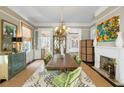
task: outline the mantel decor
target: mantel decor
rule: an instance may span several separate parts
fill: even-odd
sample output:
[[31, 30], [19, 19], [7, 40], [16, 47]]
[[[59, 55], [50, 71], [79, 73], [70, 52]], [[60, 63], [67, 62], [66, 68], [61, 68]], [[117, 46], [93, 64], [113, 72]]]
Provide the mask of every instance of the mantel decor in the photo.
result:
[[2, 33], [1, 35], [2, 39], [1, 38], [2, 45], [2, 49], [1, 50], [5, 52], [6, 51], [7, 52], [8, 51], [12, 51], [13, 46], [12, 39], [12, 38], [16, 37], [17, 30], [17, 26], [14, 24], [2, 19], [2, 22], [1, 20], [2, 24], [1, 28], [3, 29], [1, 29]]
[[124, 44], [123, 41], [124, 43], [123, 38], [122, 36], [123, 32], [119, 31], [121, 32], [116, 33], [118, 34], [118, 36], [115, 43], [117, 47], [121, 47], [119, 48], [123, 47]]

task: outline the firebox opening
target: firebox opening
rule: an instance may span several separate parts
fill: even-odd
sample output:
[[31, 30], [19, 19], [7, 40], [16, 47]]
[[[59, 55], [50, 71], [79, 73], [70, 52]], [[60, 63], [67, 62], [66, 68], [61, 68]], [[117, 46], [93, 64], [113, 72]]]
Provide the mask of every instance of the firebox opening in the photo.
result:
[[115, 80], [115, 69], [116, 69], [115, 65], [116, 59], [103, 56], [100, 56], [100, 69], [104, 71], [105, 73], [109, 75], [109, 78]]

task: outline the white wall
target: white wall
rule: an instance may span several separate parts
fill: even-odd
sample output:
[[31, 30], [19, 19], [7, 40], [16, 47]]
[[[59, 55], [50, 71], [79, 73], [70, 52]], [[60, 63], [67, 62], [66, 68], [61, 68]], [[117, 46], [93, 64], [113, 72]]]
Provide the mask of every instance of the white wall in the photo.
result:
[[96, 36], [96, 26], [95, 25], [91, 27], [90, 30], [90, 39], [93, 39], [94, 40]]
[[81, 39], [83, 40], [90, 39], [90, 29], [88, 28], [82, 28], [82, 32]]
[[26, 53], [26, 63], [29, 63], [33, 61], [34, 59], [34, 55], [33, 57], [34, 53], [33, 55], [34, 52], [32, 48], [30, 51], [31, 52]]

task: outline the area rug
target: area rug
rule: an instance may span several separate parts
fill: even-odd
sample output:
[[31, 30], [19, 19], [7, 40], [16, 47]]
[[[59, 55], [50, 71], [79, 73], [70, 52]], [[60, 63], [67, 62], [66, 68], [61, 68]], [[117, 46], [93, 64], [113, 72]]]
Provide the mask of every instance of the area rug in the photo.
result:
[[[57, 70], [49, 70], [45, 69], [44, 63], [42, 62], [41, 64], [34, 74], [24, 83], [23, 87], [55, 87], [52, 83], [52, 79], [56, 76], [61, 74], [63, 72], [61, 72]], [[82, 69], [80, 76], [74, 81], [74, 86], [72, 87], [95, 87], [95, 85], [92, 81], [86, 74]]]

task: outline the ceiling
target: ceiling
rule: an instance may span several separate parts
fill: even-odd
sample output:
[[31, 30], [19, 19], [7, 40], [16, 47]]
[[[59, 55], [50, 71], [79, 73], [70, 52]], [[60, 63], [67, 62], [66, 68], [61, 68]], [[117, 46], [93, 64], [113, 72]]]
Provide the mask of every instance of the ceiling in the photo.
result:
[[[36, 26], [38, 26], [42, 24], [58, 23], [60, 22], [61, 8], [60, 6], [10, 6], [7, 8], [9, 8], [24, 18], [32, 24]], [[94, 13], [101, 7], [99, 6], [63, 6], [63, 18], [65, 23], [88, 23], [86, 24], [93, 22], [95, 18], [94, 17]]]

